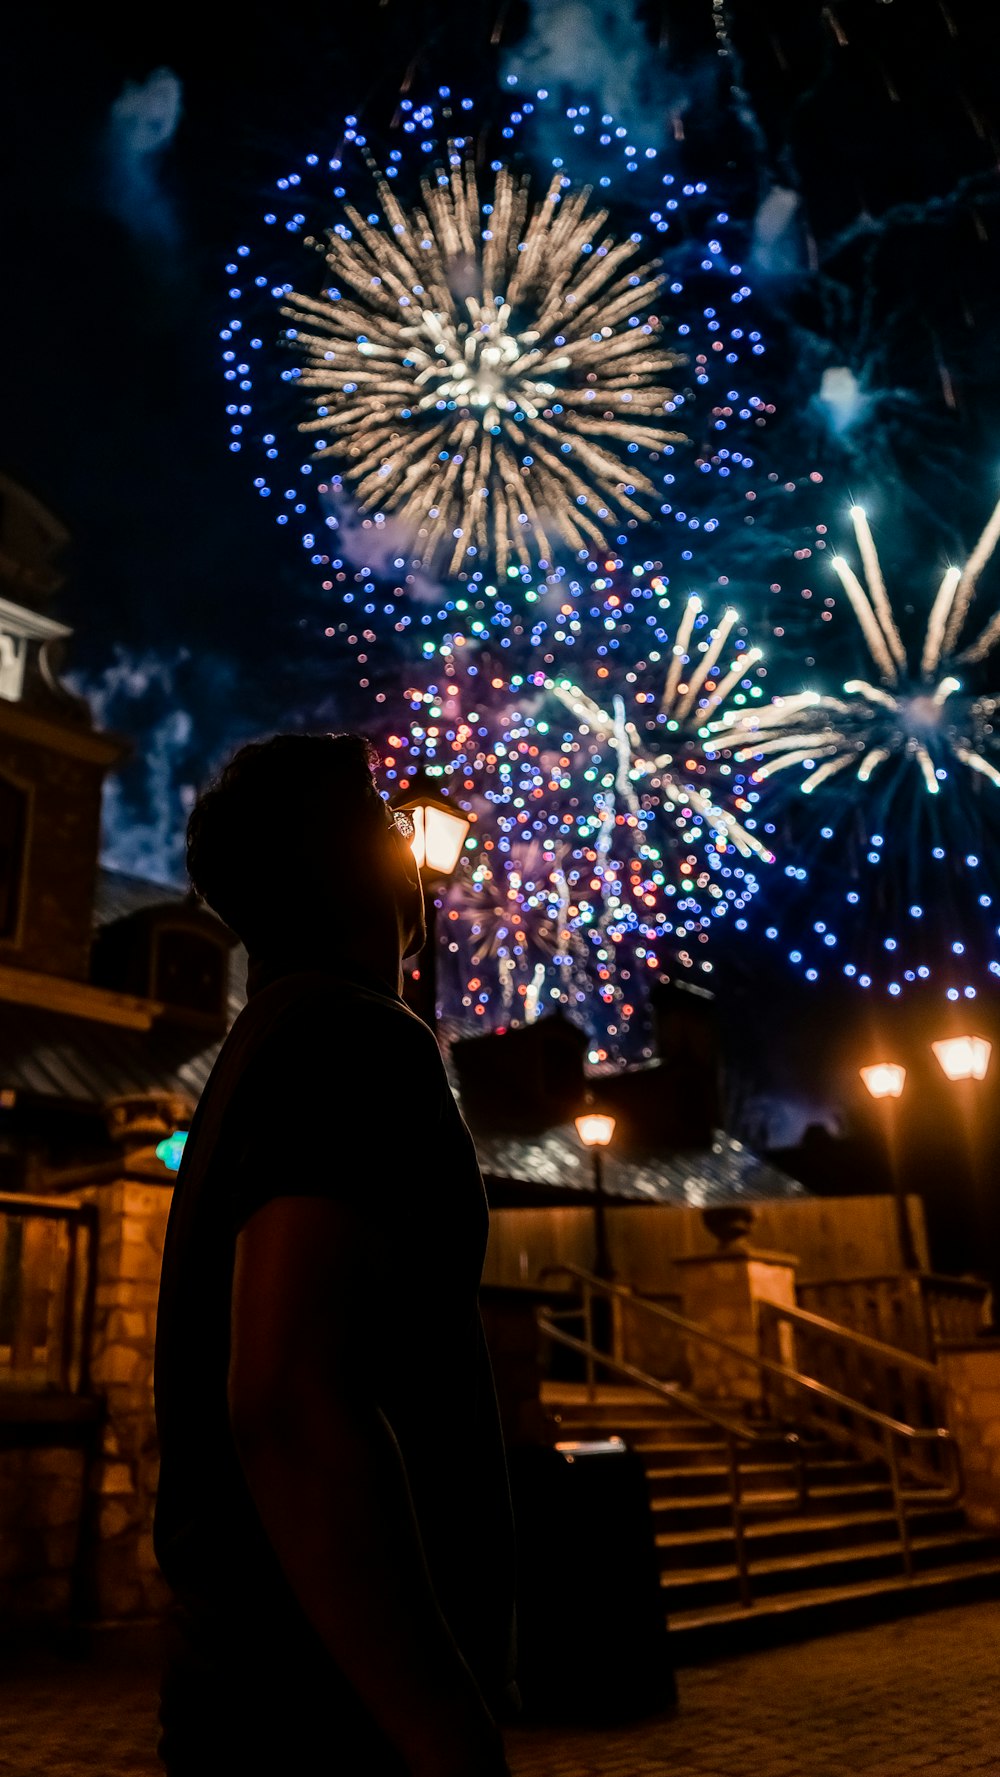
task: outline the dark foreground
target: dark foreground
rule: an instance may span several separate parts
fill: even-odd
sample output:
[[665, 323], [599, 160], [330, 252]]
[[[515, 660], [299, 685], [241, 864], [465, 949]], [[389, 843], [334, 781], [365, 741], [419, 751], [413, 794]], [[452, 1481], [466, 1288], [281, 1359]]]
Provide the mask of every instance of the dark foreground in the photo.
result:
[[[514, 1777], [901, 1777], [908, 1772], [947, 1777], [976, 1772], [1000, 1777], [1000, 1601], [961, 1606], [778, 1649], [742, 1655], [679, 1671], [677, 1714], [611, 1731], [521, 1726], [507, 1735]], [[76, 1660], [38, 1655], [9, 1663], [0, 1681], [0, 1771], [7, 1777], [157, 1777], [154, 1743], [155, 1673], [145, 1641], [137, 1634], [125, 1648], [117, 1639]]]

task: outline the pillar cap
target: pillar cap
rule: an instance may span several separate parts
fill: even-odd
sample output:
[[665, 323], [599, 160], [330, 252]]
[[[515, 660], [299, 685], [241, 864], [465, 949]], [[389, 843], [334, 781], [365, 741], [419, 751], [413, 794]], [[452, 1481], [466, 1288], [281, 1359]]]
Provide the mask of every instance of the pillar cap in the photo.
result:
[[791, 1268], [796, 1268], [800, 1261], [796, 1255], [756, 1247], [746, 1244], [741, 1244], [704, 1252], [676, 1256], [673, 1262], [678, 1265], [691, 1264], [747, 1262], [751, 1261], [782, 1265]]

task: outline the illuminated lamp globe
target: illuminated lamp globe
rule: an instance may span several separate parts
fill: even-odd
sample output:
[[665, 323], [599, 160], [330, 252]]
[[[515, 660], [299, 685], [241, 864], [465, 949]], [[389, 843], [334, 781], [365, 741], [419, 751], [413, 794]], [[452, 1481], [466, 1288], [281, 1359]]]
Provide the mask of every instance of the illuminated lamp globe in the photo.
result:
[[986, 1038], [971, 1036], [957, 1036], [933, 1042], [931, 1047], [944, 1073], [950, 1080], [983, 1079], [988, 1069], [992, 1045]]
[[587, 1112], [576, 1117], [575, 1126], [582, 1142], [590, 1148], [607, 1146], [613, 1135], [617, 1119], [610, 1115], [596, 1112]]
[[470, 818], [443, 795], [426, 773], [419, 769], [411, 774], [407, 791], [392, 798], [391, 808], [408, 814], [414, 828], [411, 847], [422, 874], [434, 878], [450, 878], [458, 864], [471, 824]]
[[898, 1098], [903, 1090], [907, 1070], [901, 1064], [883, 1062], [863, 1067], [859, 1070], [860, 1076], [872, 1097], [877, 1099], [888, 1098]]

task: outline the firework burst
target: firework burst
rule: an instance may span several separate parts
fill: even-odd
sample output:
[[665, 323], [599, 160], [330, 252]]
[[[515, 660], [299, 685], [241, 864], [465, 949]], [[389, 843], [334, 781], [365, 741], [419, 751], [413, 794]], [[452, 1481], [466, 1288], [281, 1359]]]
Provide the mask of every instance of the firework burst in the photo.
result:
[[1000, 537], [999, 502], [964, 568], [947, 568], [931, 607], [917, 665], [912, 664], [902, 640], [865, 513], [857, 506], [851, 512], [865, 579], [864, 585], [846, 559], [836, 555], [832, 563], [858, 622], [879, 682], [857, 677], [845, 681], [841, 698], [810, 691], [775, 701], [764, 710], [728, 714], [708, 724], [716, 747], [731, 751], [738, 762], [756, 761], [755, 778], [761, 782], [783, 771], [802, 769], [802, 792], [810, 794], [841, 773], [851, 770], [862, 785], [887, 766], [918, 770], [925, 792], [936, 796], [949, 779], [948, 764], [958, 764], [1000, 788], [1000, 771], [987, 755], [997, 750], [994, 720], [1000, 697], [967, 694], [956, 669], [984, 661], [1000, 639], [1000, 614], [994, 616], [977, 637], [962, 648], [960, 640], [978, 580]]
[[766, 937], [789, 944], [788, 960], [815, 981], [837, 972], [865, 987], [881, 986], [894, 996], [923, 981], [952, 998], [976, 996], [974, 976], [982, 967], [1000, 977], [996, 906], [1000, 885], [996, 864], [1000, 832], [1000, 758], [996, 722], [1000, 699], [981, 681], [1000, 637], [1000, 614], [966, 637], [978, 582], [1000, 539], [999, 502], [964, 566], [949, 566], [937, 586], [916, 644], [906, 644], [863, 509], [851, 509], [861, 573], [841, 556], [831, 561], [864, 641], [870, 665], [866, 676], [846, 678], [840, 695], [807, 689], [757, 709], [730, 710], [708, 721], [707, 747], [750, 769], [770, 818], [783, 868], [768, 898]]
[[298, 383], [316, 412], [299, 429], [316, 439], [314, 456], [338, 464], [362, 510], [383, 510], [411, 537], [419, 559], [453, 575], [467, 559], [486, 554], [502, 574], [510, 561], [552, 560], [557, 539], [577, 552], [603, 545], [610, 525], [647, 516], [658, 489], [626, 454], [661, 450], [682, 436], [664, 424], [677, 403], [664, 378], [678, 360], [663, 344], [659, 318], [649, 310], [667, 281], [650, 263], [638, 263], [639, 235], [618, 242], [605, 230], [609, 211], [591, 206], [591, 192], [557, 171], [540, 199], [533, 196], [531, 178], [501, 165], [483, 194], [473, 155], [461, 138], [448, 144], [448, 170], [429, 170], [420, 181], [420, 202], [406, 209], [374, 162], [369, 163], [380, 212], [365, 215], [351, 203], [321, 245], [329, 281], [319, 300], [294, 291], [283, 305], [287, 342], [300, 361]]
[[[635, 814], [641, 809], [640, 790], [651, 793], [685, 838], [695, 837], [690, 824], [695, 818], [719, 851], [732, 845], [742, 857], [774, 862], [771, 852], [731, 810], [677, 769], [676, 749], [698, 756], [702, 739], [712, 726], [710, 719], [762, 655], [759, 647], [742, 651], [727, 668], [719, 665], [739, 618], [731, 608], [696, 649], [693, 639], [694, 625], [702, 613], [701, 600], [694, 594], [687, 599], [674, 641], [659, 703], [659, 714], [674, 741], [674, 752], [651, 751], [635, 723], [627, 717], [623, 696], [615, 695], [611, 714], [567, 678], [545, 680], [545, 684], [581, 725], [612, 747], [617, 759], [615, 787]], [[639, 698], [653, 702], [655, 693], [641, 691]], [[684, 762], [694, 771], [698, 768], [697, 757]]]

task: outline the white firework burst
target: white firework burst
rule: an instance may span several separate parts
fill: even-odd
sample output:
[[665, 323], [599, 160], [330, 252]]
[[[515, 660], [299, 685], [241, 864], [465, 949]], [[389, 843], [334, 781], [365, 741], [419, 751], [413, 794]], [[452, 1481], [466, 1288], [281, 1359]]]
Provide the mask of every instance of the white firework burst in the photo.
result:
[[[616, 694], [610, 714], [569, 679], [548, 679], [545, 684], [579, 722], [614, 749], [617, 759], [615, 788], [635, 815], [641, 810], [640, 788], [645, 788], [689, 839], [690, 816], [697, 815], [717, 845], [733, 844], [743, 857], [754, 856], [771, 863], [774, 855], [744, 824], [704, 789], [677, 775], [673, 753], [650, 753], [634, 723], [627, 719], [624, 700]], [[673, 664], [664, 695], [665, 707], [678, 707], [686, 703], [689, 687], [679, 690], [679, 681], [672, 682]], [[743, 675], [752, 655], [748, 654], [739, 667]]]
[[801, 788], [807, 795], [847, 770], [863, 785], [888, 763], [916, 769], [927, 793], [937, 795], [948, 778], [947, 765], [953, 760], [1000, 788], [1000, 769], [987, 755], [998, 750], [994, 724], [1000, 696], [967, 694], [958, 669], [983, 662], [1000, 639], [1000, 612], [993, 616], [976, 638], [963, 647], [961, 637], [980, 576], [1000, 539], [1000, 501], [964, 567], [948, 567], [932, 602], [918, 664], [911, 664], [897, 624], [866, 515], [860, 507], [850, 509], [866, 583], [841, 556], [832, 563], [856, 617], [879, 681], [856, 677], [844, 682], [842, 698], [809, 691], [775, 700], [762, 710], [729, 713], [709, 723], [713, 750], [730, 751], [738, 762], [758, 761], [754, 776], [758, 781], [801, 767]]
[[421, 178], [421, 201], [406, 209], [377, 165], [369, 162], [380, 214], [344, 204], [345, 221], [311, 244], [324, 254], [329, 282], [319, 299], [295, 291], [284, 302], [285, 340], [298, 359], [297, 380], [316, 412], [299, 429], [316, 437], [315, 457], [334, 460], [358, 505], [396, 519], [422, 561], [454, 574], [466, 558], [486, 555], [499, 574], [509, 562], [551, 561], [556, 537], [575, 551], [601, 547], [614, 523], [646, 517], [661, 492], [635, 460], [639, 452], [658, 453], [683, 436], [664, 424], [678, 403], [664, 379], [679, 359], [664, 345], [660, 320], [650, 308], [666, 282], [662, 273], [639, 259], [640, 235], [617, 241], [605, 230], [609, 212], [590, 205], [590, 191], [558, 172], [537, 201], [528, 176], [501, 165], [488, 192], [481, 191], [473, 154], [460, 140], [449, 145], [448, 170], [430, 170]]

